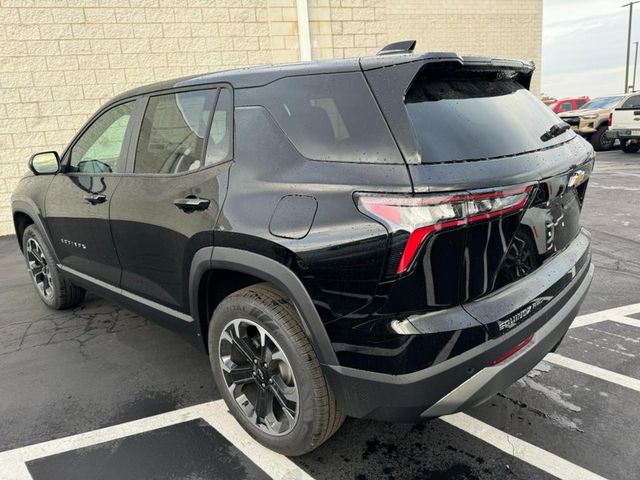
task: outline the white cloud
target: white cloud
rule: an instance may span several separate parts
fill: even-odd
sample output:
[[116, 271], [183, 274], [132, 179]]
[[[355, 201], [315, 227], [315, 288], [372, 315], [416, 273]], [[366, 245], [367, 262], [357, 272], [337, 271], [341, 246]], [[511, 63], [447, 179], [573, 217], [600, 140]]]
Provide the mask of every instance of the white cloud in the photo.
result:
[[[627, 34], [628, 8], [620, 8], [627, 0], [544, 0], [542, 62], [541, 69], [542, 91], [556, 97], [585, 95], [594, 96], [619, 92], [623, 91]], [[636, 4], [631, 41], [640, 40], [640, 31], [636, 27], [640, 22], [640, 4]]]
[[[620, 93], [621, 89], [621, 82], [624, 78], [624, 66], [607, 69], [597, 69], [586, 72], [577, 72], [561, 73], [553, 75], [546, 75], [542, 77], [542, 92], [557, 98], [586, 95], [592, 98], [612, 94]], [[636, 81], [636, 85], [640, 87], [640, 76]], [[632, 77], [632, 70], [629, 76]]]

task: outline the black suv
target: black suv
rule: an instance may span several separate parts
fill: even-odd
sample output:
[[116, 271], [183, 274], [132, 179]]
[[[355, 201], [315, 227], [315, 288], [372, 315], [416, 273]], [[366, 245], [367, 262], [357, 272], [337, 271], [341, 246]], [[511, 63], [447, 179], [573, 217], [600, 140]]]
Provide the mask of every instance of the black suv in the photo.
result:
[[592, 148], [528, 91], [533, 63], [442, 53], [417, 54], [396, 46], [374, 57], [236, 70], [174, 80], [126, 92], [104, 105], [75, 137], [60, 157], [54, 152], [35, 154], [12, 199], [15, 229], [38, 294], [48, 306], [59, 309], [77, 306], [88, 288], [181, 333], [209, 354], [217, 387], [237, 421], [262, 444], [290, 456], [309, 452], [329, 438], [348, 415], [408, 423], [476, 406], [526, 373], [560, 342], [576, 314], [592, 279], [590, 236], [580, 225], [580, 214], [594, 158]]

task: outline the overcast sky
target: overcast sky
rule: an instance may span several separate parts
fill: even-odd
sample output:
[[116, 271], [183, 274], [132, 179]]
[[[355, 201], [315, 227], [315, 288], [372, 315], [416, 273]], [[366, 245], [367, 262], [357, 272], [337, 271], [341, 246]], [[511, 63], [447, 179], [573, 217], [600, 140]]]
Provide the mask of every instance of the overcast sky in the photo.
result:
[[[620, 8], [629, 0], [544, 0], [542, 60], [541, 73], [542, 92], [555, 97], [588, 95], [592, 97], [623, 92], [628, 18], [628, 7]], [[640, 40], [640, 3], [634, 6], [632, 41]], [[629, 83], [632, 81], [634, 45], [632, 45]], [[640, 65], [636, 82], [636, 89], [640, 89]]]

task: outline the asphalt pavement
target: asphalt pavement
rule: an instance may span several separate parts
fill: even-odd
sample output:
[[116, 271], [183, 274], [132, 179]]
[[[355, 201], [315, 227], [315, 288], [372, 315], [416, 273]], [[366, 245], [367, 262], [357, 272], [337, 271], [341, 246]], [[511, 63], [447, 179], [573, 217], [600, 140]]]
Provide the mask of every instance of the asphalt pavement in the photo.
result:
[[560, 348], [521, 380], [472, 411], [414, 425], [397, 425], [349, 418], [339, 432], [319, 449], [303, 457], [288, 459], [257, 446], [230, 418], [212, 381], [207, 357], [173, 333], [91, 294], [82, 306], [70, 311], [55, 312], [47, 309], [36, 297], [14, 237], [0, 237], [0, 479], [172, 478], [205, 479], [311, 478], [320, 479], [548, 479], [640, 479], [640, 274], [640, 154], [600, 153], [588, 189], [582, 222], [593, 234], [595, 278], [581, 311]]

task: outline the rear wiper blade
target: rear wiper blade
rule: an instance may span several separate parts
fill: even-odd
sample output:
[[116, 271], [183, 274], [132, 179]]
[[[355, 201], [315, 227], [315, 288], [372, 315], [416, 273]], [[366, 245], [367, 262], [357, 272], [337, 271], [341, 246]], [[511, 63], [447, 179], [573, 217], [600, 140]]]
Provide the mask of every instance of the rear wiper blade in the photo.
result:
[[552, 126], [540, 137], [543, 142], [551, 139], [558, 136], [566, 131], [570, 129], [570, 125], [564, 122], [559, 123]]

